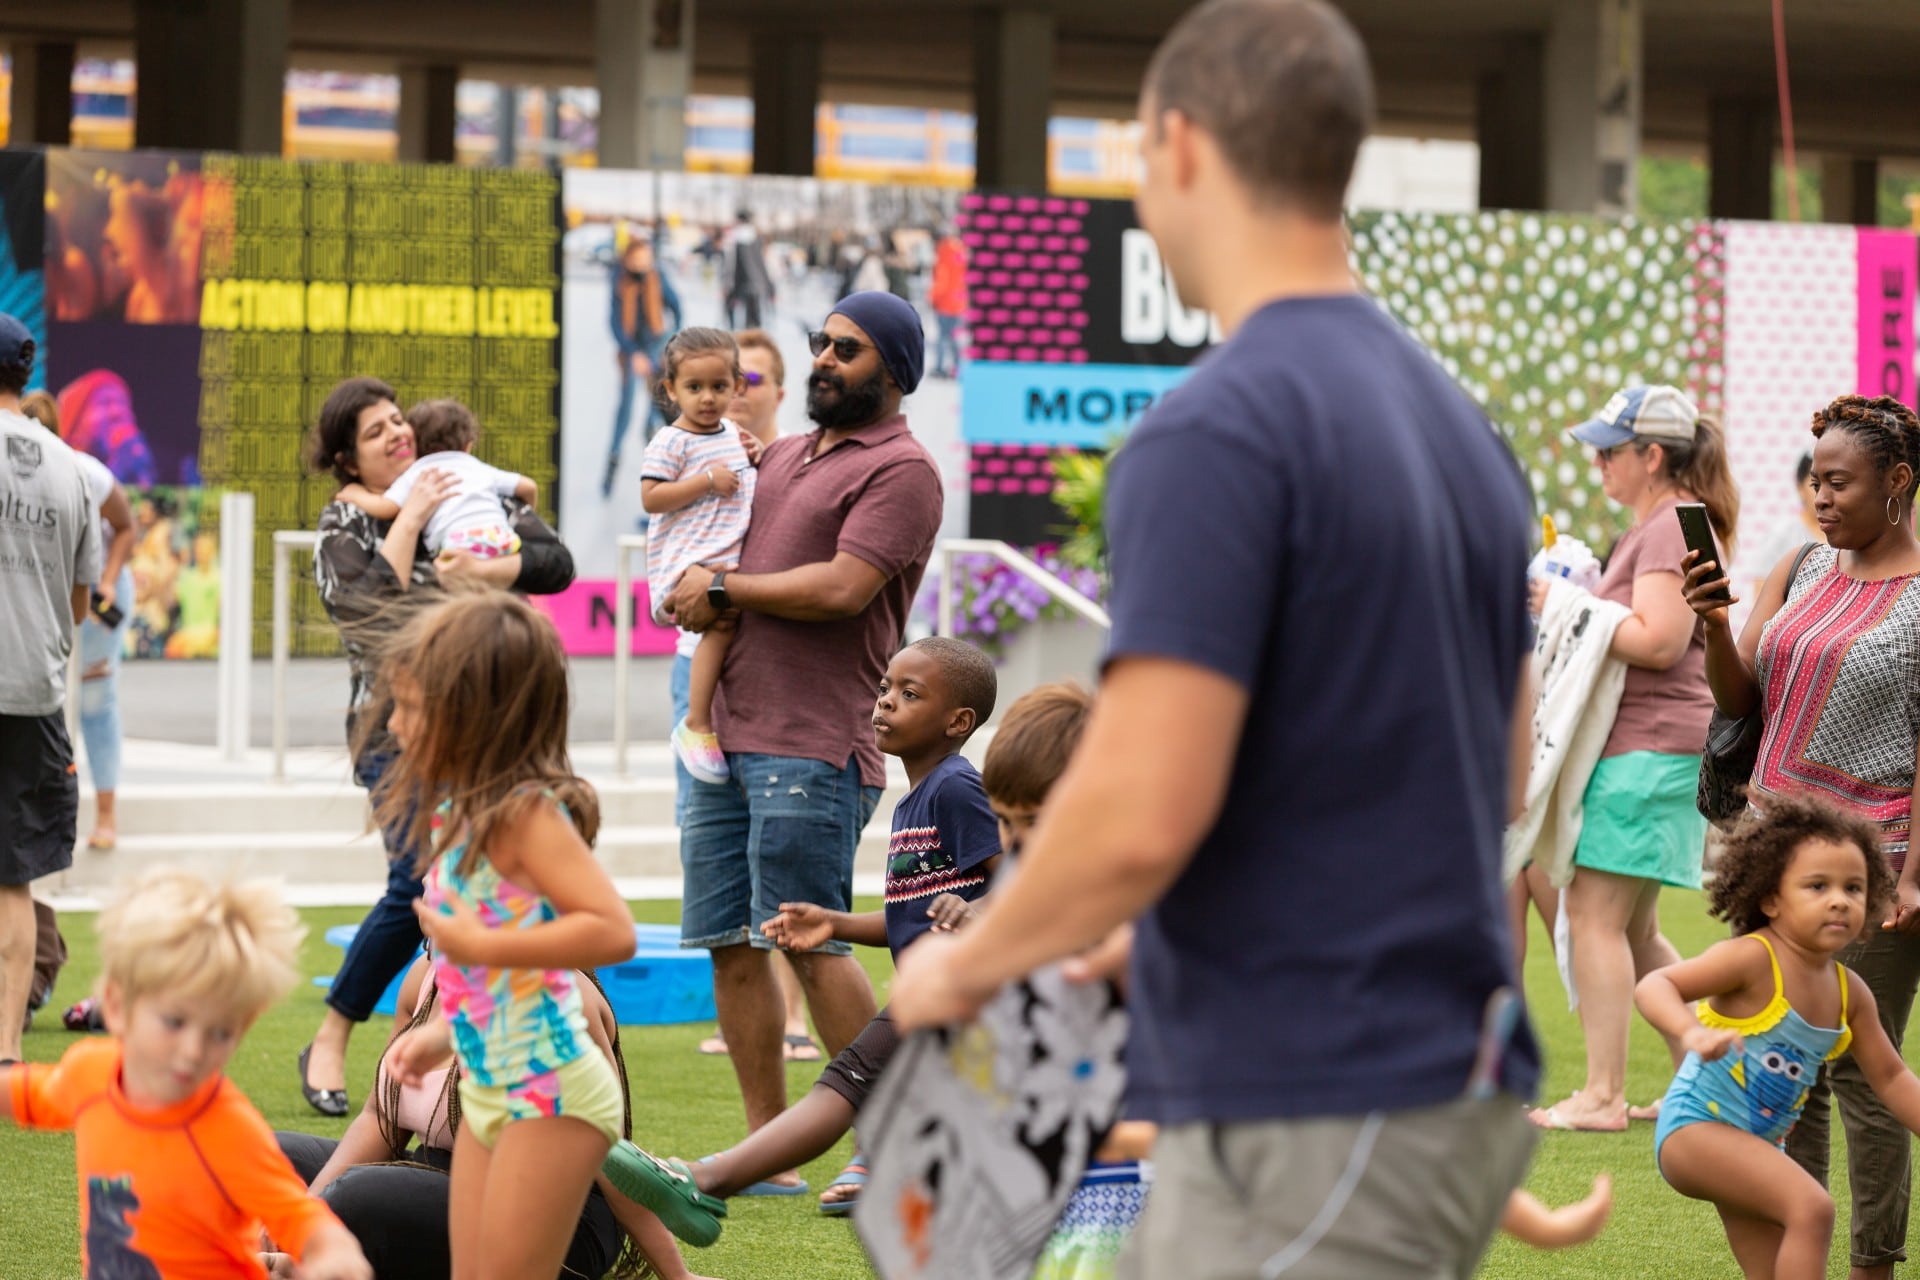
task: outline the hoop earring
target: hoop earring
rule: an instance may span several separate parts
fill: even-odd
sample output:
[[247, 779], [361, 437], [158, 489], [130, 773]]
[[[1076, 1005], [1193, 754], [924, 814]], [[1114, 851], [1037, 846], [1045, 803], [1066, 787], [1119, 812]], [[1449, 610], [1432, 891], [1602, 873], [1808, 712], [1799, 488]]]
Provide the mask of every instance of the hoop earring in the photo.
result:
[[1897, 495], [1890, 495], [1887, 504], [1887, 515], [1890, 525], [1897, 526], [1901, 523], [1900, 516], [1899, 500]]

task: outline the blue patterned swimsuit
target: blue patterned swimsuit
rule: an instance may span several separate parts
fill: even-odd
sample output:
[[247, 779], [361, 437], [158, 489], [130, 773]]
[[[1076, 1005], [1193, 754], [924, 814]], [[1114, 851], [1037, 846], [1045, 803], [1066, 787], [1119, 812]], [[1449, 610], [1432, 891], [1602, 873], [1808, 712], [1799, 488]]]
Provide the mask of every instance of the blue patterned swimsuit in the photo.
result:
[[1823, 1063], [1838, 1058], [1851, 1047], [1851, 1032], [1847, 1025], [1849, 984], [1844, 966], [1836, 965], [1840, 984], [1841, 1025], [1837, 1030], [1812, 1026], [1793, 1009], [1786, 997], [1776, 953], [1766, 936], [1747, 935], [1767, 948], [1775, 993], [1766, 1008], [1747, 1018], [1732, 1018], [1719, 1013], [1703, 998], [1695, 1009], [1702, 1026], [1736, 1031], [1744, 1038], [1744, 1052], [1708, 1062], [1691, 1052], [1678, 1070], [1664, 1098], [1655, 1135], [1656, 1161], [1666, 1140], [1679, 1129], [1695, 1123], [1718, 1122], [1740, 1128], [1780, 1147], [1800, 1114]]

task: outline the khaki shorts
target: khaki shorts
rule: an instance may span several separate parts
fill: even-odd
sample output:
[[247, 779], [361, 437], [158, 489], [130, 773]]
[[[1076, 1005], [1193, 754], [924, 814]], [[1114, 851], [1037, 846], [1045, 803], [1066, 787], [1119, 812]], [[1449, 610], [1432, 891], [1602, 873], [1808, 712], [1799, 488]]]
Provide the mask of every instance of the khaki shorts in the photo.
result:
[[1517, 1099], [1503, 1094], [1491, 1099], [1355, 1117], [1170, 1126], [1161, 1131], [1153, 1150], [1153, 1191], [1117, 1272], [1118, 1280], [1468, 1280], [1497, 1227], [1510, 1192], [1525, 1174], [1537, 1134]]
[[610, 1145], [620, 1139], [626, 1104], [614, 1068], [596, 1048], [590, 1048], [585, 1054], [555, 1070], [509, 1086], [483, 1086], [464, 1074], [460, 1081], [461, 1124], [488, 1149], [493, 1149], [508, 1123], [532, 1119], [573, 1118], [588, 1123], [607, 1137]]

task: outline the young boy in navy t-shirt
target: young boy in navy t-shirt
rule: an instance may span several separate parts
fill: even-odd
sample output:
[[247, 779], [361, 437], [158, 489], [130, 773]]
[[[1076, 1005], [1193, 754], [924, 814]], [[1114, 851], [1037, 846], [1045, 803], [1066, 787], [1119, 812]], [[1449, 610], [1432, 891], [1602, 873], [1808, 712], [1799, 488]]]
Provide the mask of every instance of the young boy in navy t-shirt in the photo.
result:
[[[846, 913], [809, 903], [782, 903], [780, 913], [763, 925], [764, 934], [788, 951], [809, 951], [832, 939], [889, 948], [895, 958], [929, 929], [955, 927], [971, 902], [984, 895], [1002, 854], [999, 826], [978, 772], [959, 752], [992, 713], [998, 686], [993, 664], [979, 649], [958, 640], [936, 637], [908, 646], [894, 656], [883, 677], [872, 715], [878, 749], [901, 760], [911, 786], [894, 811], [882, 911]], [[758, 1181], [821, 1156], [845, 1134], [900, 1041], [885, 1008], [827, 1067], [806, 1097], [741, 1143], [684, 1171], [702, 1196], [728, 1197]], [[868, 1173], [858, 1153], [822, 1196], [821, 1211], [835, 1216], [851, 1212]], [[625, 1142], [614, 1147], [606, 1171], [616, 1186], [659, 1175], [659, 1167], [622, 1168], [653, 1159]]]

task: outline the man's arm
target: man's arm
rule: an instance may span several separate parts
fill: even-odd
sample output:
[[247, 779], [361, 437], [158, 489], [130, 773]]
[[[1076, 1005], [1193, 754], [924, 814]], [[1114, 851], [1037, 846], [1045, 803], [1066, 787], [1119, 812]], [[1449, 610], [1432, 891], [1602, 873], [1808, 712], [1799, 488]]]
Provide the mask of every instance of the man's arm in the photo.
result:
[[1221, 812], [1249, 703], [1246, 689], [1226, 676], [1183, 660], [1126, 656], [1109, 667], [1083, 740], [1022, 857], [1019, 875], [994, 895], [994, 905], [968, 931], [925, 937], [902, 955], [889, 1006], [903, 1029], [972, 1017], [1003, 983], [1097, 943], [1114, 927], [1135, 918], [1178, 878]]
[[[825, 621], [854, 617], [863, 612], [888, 581], [887, 574], [851, 552], [841, 551], [828, 562], [818, 562], [771, 574], [728, 574], [723, 584], [734, 607], [797, 621]], [[691, 566], [683, 575], [673, 597], [673, 612], [681, 625], [697, 631], [710, 626], [716, 615], [705, 596], [714, 574], [702, 566]]]

